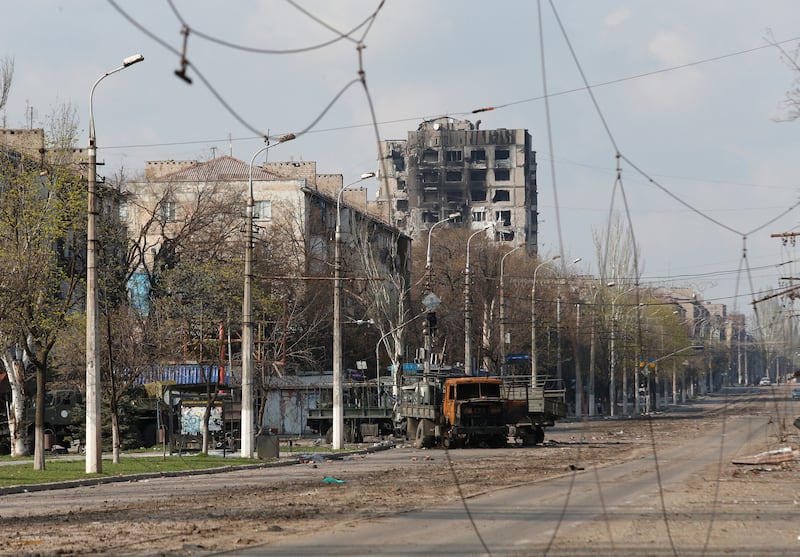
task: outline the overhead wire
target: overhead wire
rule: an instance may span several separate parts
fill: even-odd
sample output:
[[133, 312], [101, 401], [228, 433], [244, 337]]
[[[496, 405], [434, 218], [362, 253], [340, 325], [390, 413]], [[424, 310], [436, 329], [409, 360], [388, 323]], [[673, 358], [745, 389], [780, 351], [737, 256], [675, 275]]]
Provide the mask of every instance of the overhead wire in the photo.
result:
[[[592, 84], [587, 86], [595, 89], [597, 88], [669, 72], [688, 68], [699, 65], [710, 63], [733, 57], [752, 53], [761, 50], [789, 43], [795, 43], [800, 41], [800, 36], [798, 36], [765, 45], [736, 51], [716, 56], [659, 69]], [[493, 109], [499, 109], [511, 106], [543, 100], [542, 96], [536, 96], [493, 105]], [[562, 96], [568, 94], [580, 92], [586, 90], [587, 84], [583, 86], [569, 89], [550, 94], [550, 97]], [[469, 112], [464, 112], [460, 114], [466, 114]]]
[[[357, 41], [359, 53], [359, 78], [353, 80], [344, 86], [317, 118], [315, 118], [310, 125], [295, 134], [298, 135], [309, 133], [324, 116], [349, 87], [359, 80], [362, 83], [369, 107], [372, 120], [371, 124], [374, 130], [379, 146], [381, 140], [373, 103], [367, 85], [361, 61], [361, 52], [363, 49], [363, 37]], [[584, 90], [588, 92], [610, 140], [615, 149], [618, 162], [618, 174], [620, 191], [624, 201], [629, 224], [631, 220], [630, 210], [621, 181], [621, 170], [619, 167], [619, 159], [625, 160], [629, 164], [635, 169], [639, 170], [632, 162], [622, 155], [617, 148], [614, 138], [594, 96], [590, 85], [578, 63], [577, 58], [572, 48], [563, 26], [551, 0], [550, 3], [552, 9], [566, 39], [570, 45], [570, 49], [579, 68], [585, 84], [583, 88], [573, 90], [578, 91]], [[241, 124], [247, 129], [260, 136], [265, 137], [267, 135], [260, 133], [257, 129], [242, 118], [238, 114], [213, 87], [210, 83], [198, 70], [194, 65], [191, 65], [192, 70], [227, 111]], [[182, 54], [142, 26], [121, 9], [113, 0], [108, 0], [111, 5], [135, 26], [154, 40], [176, 55]], [[653, 180], [649, 180], [663, 190], [669, 195], [682, 204], [699, 215], [732, 232], [736, 233], [737, 231], [717, 220], [712, 218], [688, 204], [661, 186]], [[377, 10], [362, 23], [347, 33], [340, 34], [335, 40], [330, 43], [345, 39], [350, 40], [355, 40], [350, 36], [367, 24], [367, 28], [364, 34], [365, 35], [374, 21], [374, 18], [385, 2], [381, 2]], [[256, 50], [240, 45], [229, 44], [225, 41], [215, 41], [222, 45], [243, 50], [256, 51], [264, 53], [281, 53], [281, 54], [298, 52], [306, 50], [289, 50], [268, 52], [264, 49]], [[787, 214], [797, 206], [797, 203], [777, 217], [762, 225], [755, 230], [760, 230]], [[558, 229], [560, 252], [563, 253], [563, 243], [561, 229], [560, 217], [557, 210]], [[540, 27], [540, 45], [542, 48], [542, 56], [544, 56], [541, 10], [540, 4], [538, 4]], [[665, 71], [686, 67], [693, 64], [684, 65], [640, 75], [635, 77], [641, 77], [645, 75], [651, 75]], [[557, 186], [555, 174], [555, 168], [553, 168], [553, 185], [557, 208], [558, 208], [557, 193]], [[547, 104], [547, 99], [554, 95], [549, 94], [547, 90], [546, 80], [543, 79], [543, 85], [545, 89], [545, 95], [539, 98], [545, 99], [545, 104]], [[548, 137], [552, 139], [552, 133], [548, 107], [547, 111], [548, 127]], [[514, 103], [507, 103], [503, 105], [498, 105], [494, 108], [500, 108], [523, 102], [529, 102], [536, 99], [530, 99], [525, 101], [518, 101]], [[730, 56], [751, 52], [765, 47], [754, 48], [730, 54]], [[210, 35], [206, 36], [193, 30], [192, 33], [207, 40], [215, 40]], [[595, 85], [598, 86], [605, 85], [634, 78], [632, 77]], [[727, 57], [728, 56], [721, 56], [695, 63], [702, 63]], [[172, 0], [167, 0], [178, 18], [181, 19], [174, 7]], [[635, 266], [637, 277], [639, 273], [637, 259]], [[543, 59], [543, 77], [546, 77], [546, 72]], [[630, 229], [635, 244], [635, 237], [633, 237], [633, 228], [631, 223]], [[317, 45], [312, 48], [320, 48], [328, 45]], [[286, 0], [292, 5], [298, 7], [290, 0]], [[565, 94], [572, 91], [566, 91], [557, 94]], [[385, 167], [382, 174], [386, 176]], [[381, 158], [382, 164], [385, 164], [382, 156]], [[743, 256], [743, 260], [746, 261], [746, 256]], [[551, 139], [551, 152], [553, 152]], [[751, 291], [752, 289], [752, 279], [751, 281]], [[335, 32], [335, 29], [329, 28]]]
[[319, 18], [315, 16], [291, 0], [285, 1], [318, 23], [336, 34], [336, 38], [316, 44], [302, 47], [287, 49], [269, 49], [238, 44], [209, 34], [198, 30], [188, 24], [187, 20], [180, 13], [172, 0], [167, 0], [172, 12], [182, 25], [191, 28], [192, 34], [212, 43], [232, 49], [251, 53], [276, 55], [304, 53], [324, 48], [343, 40], [359, 41], [352, 38], [353, 34], [365, 26], [369, 27], [374, 21], [384, 2], [380, 3], [379, 7], [369, 16], [349, 31], [345, 32], [340, 32]]
[[[265, 139], [270, 138], [267, 134], [253, 126], [238, 113], [213, 86], [199, 70], [195, 64], [189, 62], [184, 53], [172, 46], [140, 23], [118, 5], [115, 0], [107, 0], [126, 20], [159, 44], [169, 51], [181, 57], [181, 61], [185, 81], [185, 68], [190, 67], [217, 100], [234, 119], [251, 132]], [[343, 94], [354, 84], [361, 80], [357, 78], [347, 83], [333, 98], [317, 117], [312, 120], [310, 124], [301, 130], [294, 133], [295, 137], [304, 135], [314, 128], [319, 121], [323, 118]], [[383, 6], [383, 0], [375, 13]]]

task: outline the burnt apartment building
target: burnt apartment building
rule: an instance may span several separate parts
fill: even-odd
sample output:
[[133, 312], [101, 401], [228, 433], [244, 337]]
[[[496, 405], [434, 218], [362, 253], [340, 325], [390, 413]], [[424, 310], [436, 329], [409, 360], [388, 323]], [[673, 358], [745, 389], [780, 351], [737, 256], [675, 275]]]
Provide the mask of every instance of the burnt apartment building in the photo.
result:
[[422, 122], [416, 131], [409, 131], [407, 140], [386, 140], [381, 143], [382, 171], [378, 201], [383, 217], [410, 237], [418, 239], [436, 223], [451, 216], [454, 225], [476, 230], [493, 221], [497, 223], [495, 240], [524, 244], [529, 254], [537, 252], [537, 205], [536, 162], [530, 133], [523, 129], [480, 129], [479, 124], [447, 117]]

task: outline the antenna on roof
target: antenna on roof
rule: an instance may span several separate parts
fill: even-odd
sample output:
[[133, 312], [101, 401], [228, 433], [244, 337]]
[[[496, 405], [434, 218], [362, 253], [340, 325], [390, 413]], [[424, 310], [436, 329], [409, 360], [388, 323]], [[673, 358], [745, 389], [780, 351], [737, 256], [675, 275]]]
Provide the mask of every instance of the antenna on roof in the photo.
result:
[[233, 156], [232, 151], [232, 137], [230, 131], [228, 135], [229, 145], [229, 154], [231, 157]]

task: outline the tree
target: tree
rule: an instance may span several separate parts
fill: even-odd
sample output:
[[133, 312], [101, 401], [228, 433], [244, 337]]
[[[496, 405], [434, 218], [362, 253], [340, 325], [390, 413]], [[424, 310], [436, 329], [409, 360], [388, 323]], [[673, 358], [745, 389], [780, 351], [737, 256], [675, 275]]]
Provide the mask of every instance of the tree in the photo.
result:
[[[14, 59], [9, 57], [0, 58], [0, 111], [3, 111], [7, 102], [10, 92], [13, 79], [14, 67]], [[4, 115], [2, 127], [5, 127], [5, 117]]]
[[394, 393], [399, 390], [401, 377], [400, 373], [405, 334], [402, 324], [407, 322], [411, 316], [408, 309], [409, 301], [409, 244], [399, 232], [387, 229], [377, 234], [376, 228], [385, 229], [384, 225], [365, 219], [355, 220], [353, 211], [347, 211], [351, 218], [350, 227], [353, 232], [352, 240], [359, 258], [364, 281], [352, 283], [352, 288], [358, 288], [367, 302], [365, 309], [365, 316], [370, 319], [377, 329], [386, 352], [391, 355], [391, 359], [395, 372]]
[[[594, 231], [593, 235], [600, 279], [598, 288], [605, 288], [611, 285], [611, 291], [599, 298], [600, 305], [597, 309], [602, 318], [603, 329], [607, 331], [614, 330], [620, 317], [617, 311], [612, 313], [611, 308], [622, 308], [622, 312], [626, 306], [614, 304], [615, 300], [622, 302], [629, 302], [629, 307], [637, 307], [640, 303], [639, 279], [644, 269], [643, 260], [639, 257], [640, 247], [636, 245], [632, 230], [627, 226], [620, 213], [616, 212], [610, 218], [605, 232]], [[615, 354], [609, 354], [608, 381], [608, 396], [609, 404], [612, 408], [611, 412], [615, 413], [617, 395], [616, 370], [612, 370], [610, 363]], [[641, 348], [641, 330], [637, 322], [636, 343]], [[627, 398], [625, 377], [623, 377], [622, 396]], [[627, 323], [626, 315], [622, 315], [622, 322]], [[608, 306], [603, 305], [609, 302]]]
[[[5, 319], [2, 334], [10, 346], [4, 360], [11, 366], [10, 381], [25, 380], [24, 373], [30, 369], [34, 370], [37, 384], [34, 456], [34, 469], [44, 469], [43, 430], [45, 383], [49, 373], [50, 356], [59, 334], [77, 315], [74, 310], [79, 294], [79, 286], [82, 276], [78, 247], [80, 243], [84, 193], [80, 178], [58, 166], [43, 167], [19, 154], [5, 152], [0, 163], [0, 264], [6, 271], [0, 296], [0, 303]], [[13, 404], [15, 413], [14, 424], [18, 429], [24, 420], [24, 404], [17, 400]], [[21, 433], [16, 431], [11, 435], [15, 441], [12, 454], [19, 454]], [[12, 386], [12, 394], [25, 396], [25, 386]]]
[[785, 112], [784, 121], [794, 121], [800, 118], [800, 45], [792, 50], [787, 50], [775, 39], [770, 30], [767, 37], [768, 42], [779, 51], [781, 59], [795, 76], [791, 87], [785, 94], [782, 106]]

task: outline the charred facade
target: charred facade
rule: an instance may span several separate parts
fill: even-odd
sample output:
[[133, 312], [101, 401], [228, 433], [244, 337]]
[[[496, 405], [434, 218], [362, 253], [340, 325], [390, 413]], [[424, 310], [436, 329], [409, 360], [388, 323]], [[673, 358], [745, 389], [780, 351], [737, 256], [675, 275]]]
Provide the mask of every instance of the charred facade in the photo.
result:
[[407, 140], [386, 140], [381, 144], [381, 171], [386, 173], [380, 181], [379, 203], [393, 224], [412, 238], [418, 239], [435, 223], [458, 213], [459, 218], [453, 218], [454, 225], [477, 229], [493, 221], [497, 223], [495, 240], [525, 244], [529, 255], [537, 252], [537, 214], [536, 158], [531, 146], [531, 135], [525, 129], [479, 129], [479, 124], [451, 118], [439, 118], [421, 123], [416, 131], [409, 132]]

